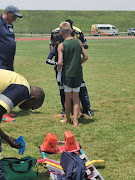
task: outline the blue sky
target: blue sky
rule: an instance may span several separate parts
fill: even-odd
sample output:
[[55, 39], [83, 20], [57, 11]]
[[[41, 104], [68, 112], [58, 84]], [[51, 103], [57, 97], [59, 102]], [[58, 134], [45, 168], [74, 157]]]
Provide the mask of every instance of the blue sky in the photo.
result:
[[9, 5], [13, 5], [17, 7], [21, 10], [113, 10], [130, 11], [134, 11], [135, 9], [135, 0], [96, 0], [0, 0], [0, 9], [5, 9], [5, 7]]

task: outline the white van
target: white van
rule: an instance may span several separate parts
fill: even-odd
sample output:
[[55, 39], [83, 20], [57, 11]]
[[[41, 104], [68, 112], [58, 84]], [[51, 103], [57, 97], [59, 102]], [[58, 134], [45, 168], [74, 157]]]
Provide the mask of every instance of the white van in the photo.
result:
[[91, 27], [91, 34], [96, 36], [97, 35], [98, 36], [103, 35], [107, 35], [112, 36], [113, 35], [114, 36], [119, 34], [119, 33], [118, 29], [114, 26], [109, 24], [93, 24]]

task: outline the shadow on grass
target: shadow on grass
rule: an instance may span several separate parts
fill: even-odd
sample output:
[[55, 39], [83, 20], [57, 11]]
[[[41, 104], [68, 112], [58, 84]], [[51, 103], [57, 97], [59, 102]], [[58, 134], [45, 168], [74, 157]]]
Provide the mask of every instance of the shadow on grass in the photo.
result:
[[94, 167], [97, 169], [104, 169], [105, 167], [105, 165], [99, 165]]
[[[91, 116], [91, 117], [87, 115], [84, 113], [82, 114], [84, 114], [84, 118], [80, 118], [82, 117], [78, 118], [78, 122], [84, 124], [88, 124], [92, 123], [96, 121], [97, 120], [92, 117], [94, 116]], [[65, 112], [64, 114], [63, 113], [59, 111], [58, 115], [60, 113], [61, 115], [65, 115], [63, 116], [66, 117], [66, 116]], [[98, 110], [92, 110], [93, 115], [95, 112], [98, 112]], [[70, 115], [73, 116], [73, 113], [72, 110]], [[71, 122], [72, 124], [74, 123], [72, 122]], [[81, 111], [82, 111], [82, 110], [81, 109]], [[88, 119], [88, 117], [89, 117], [89, 118]], [[93, 119], [90, 119], [91, 118]]]
[[40, 112], [34, 111], [28, 110], [30, 111], [25, 111], [21, 110], [19, 111], [15, 112], [17, 111], [12, 111], [11, 114], [15, 114], [15, 117], [20, 117], [27, 116], [31, 114], [37, 114], [35, 115], [40, 114], [42, 113]]
[[[39, 171], [38, 178], [36, 179], [40, 180], [44, 179], [42, 180], [48, 180], [49, 178], [48, 172], [42, 173], [44, 172], [40, 173]], [[97, 166], [94, 168], [99, 169], [104, 169], [106, 167], [104, 166]]]
[[40, 173], [39, 171], [38, 177], [35, 179], [40, 180], [48, 180], [49, 179], [49, 175], [48, 172], [46, 172], [42, 173], [44, 172]]
[[[87, 119], [88, 115], [87, 115], [84, 113], [84, 118], [78, 118], [79, 123], [85, 124], [89, 124], [95, 122], [96, 121], [93, 117], [92, 115], [91, 119], [92, 118], [91, 120], [89, 115], [89, 119], [88, 117]], [[95, 113], [96, 112], [98, 112], [98, 110], [91, 110], [94, 116]]]
[[84, 124], [89, 124], [94, 122], [96, 120], [92, 119], [90, 119], [83, 117], [85, 118], [78, 118], [78, 122]]

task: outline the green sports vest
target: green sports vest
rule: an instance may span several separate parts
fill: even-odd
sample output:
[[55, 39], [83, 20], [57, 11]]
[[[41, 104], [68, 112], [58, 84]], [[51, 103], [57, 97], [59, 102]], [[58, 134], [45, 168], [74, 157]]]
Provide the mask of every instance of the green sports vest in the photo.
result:
[[[62, 80], [63, 84], [67, 85], [67, 86], [72, 87], [68, 85], [71, 84], [69, 82], [69, 78], [71, 79], [75, 78], [75, 79], [77, 78], [80, 85], [81, 83], [82, 71], [82, 67], [80, 62], [81, 58], [82, 49], [81, 47], [78, 39], [71, 39], [69, 40], [65, 40], [63, 43], [64, 50], [63, 53], [63, 65], [62, 76]], [[68, 84], [66, 80], [66, 79], [68, 79]], [[78, 82], [77, 85], [78, 87]]]

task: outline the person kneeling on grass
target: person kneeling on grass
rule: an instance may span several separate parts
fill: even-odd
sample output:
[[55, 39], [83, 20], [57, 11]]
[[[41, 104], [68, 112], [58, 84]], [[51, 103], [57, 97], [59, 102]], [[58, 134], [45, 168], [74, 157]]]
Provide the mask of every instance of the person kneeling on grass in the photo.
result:
[[[28, 110], [33, 109], [31, 110], [37, 109], [41, 107], [44, 101], [45, 95], [44, 91], [40, 88], [35, 86], [30, 86], [26, 79], [22, 76], [12, 71], [1, 69], [0, 70], [0, 115], [0, 123], [3, 115], [3, 114], [8, 113], [16, 106], [20, 106], [18, 107], [23, 110]], [[6, 180], [6, 178], [3, 171], [1, 157], [1, 150], [2, 152], [1, 143], [1, 138], [2, 138], [9, 143], [10, 146], [14, 148], [18, 149], [22, 148], [21, 143], [15, 144], [15, 141], [16, 139], [7, 135], [0, 129], [0, 180]]]
[[[64, 39], [64, 42], [60, 43], [58, 46], [58, 61], [57, 65], [58, 67], [58, 71], [61, 71], [62, 69], [62, 82], [64, 86], [65, 98], [66, 119], [65, 121], [66, 123], [70, 123], [70, 114], [71, 104], [71, 100], [73, 100], [73, 111], [74, 121], [73, 119], [74, 126], [79, 126], [78, 121], [79, 110], [80, 106], [79, 95], [80, 88], [82, 80], [82, 71], [81, 64], [85, 62], [88, 58], [88, 57], [81, 41], [77, 39], [74, 39], [71, 35], [72, 30], [70, 24], [67, 22], [62, 22], [60, 25], [60, 31]], [[81, 59], [81, 53], [83, 57]]]

